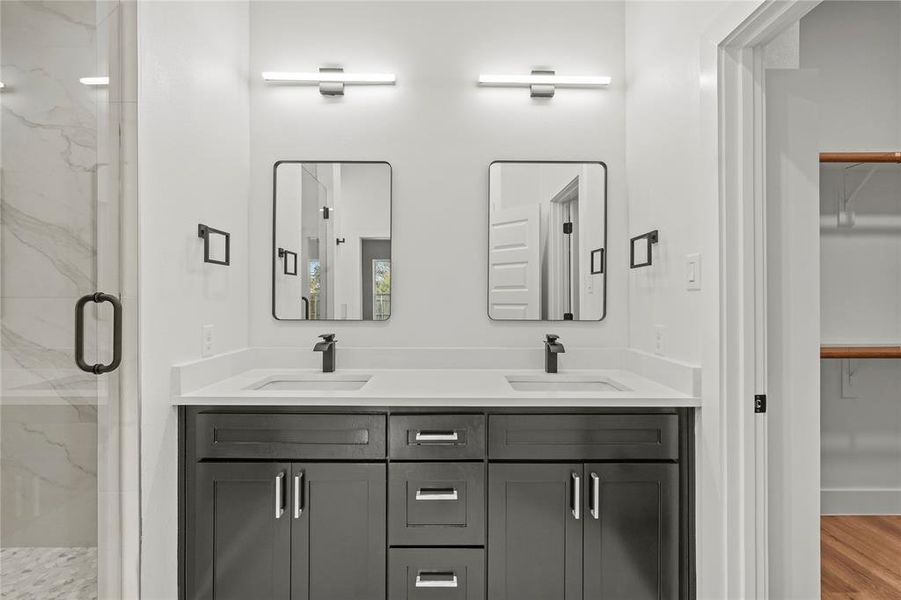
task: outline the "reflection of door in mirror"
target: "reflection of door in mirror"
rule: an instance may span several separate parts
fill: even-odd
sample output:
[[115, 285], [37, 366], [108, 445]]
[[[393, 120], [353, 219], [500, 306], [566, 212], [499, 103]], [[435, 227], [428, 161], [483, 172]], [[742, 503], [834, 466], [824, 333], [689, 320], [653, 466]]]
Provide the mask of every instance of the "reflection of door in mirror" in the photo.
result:
[[490, 166], [489, 273], [488, 292], [489, 316], [493, 319], [560, 320], [599, 320], [604, 316], [605, 276], [603, 272], [591, 273], [590, 253], [606, 245], [606, 169], [602, 163], [545, 163], [495, 162]]
[[[276, 260], [273, 271], [273, 315], [279, 319], [386, 319], [390, 306], [391, 194], [391, 169], [386, 163], [331, 163], [283, 161], [277, 164], [275, 172], [274, 227]], [[380, 281], [384, 291], [378, 297], [380, 310], [373, 311], [372, 258], [382, 259]], [[279, 247], [298, 253], [299, 273], [286, 272], [278, 252]], [[367, 240], [380, 242], [377, 253], [367, 262], [361, 261]]]
[[547, 239], [548, 259], [544, 266], [543, 280], [548, 282], [542, 291], [548, 295], [542, 313], [542, 320], [573, 320], [579, 312], [578, 308], [579, 302], [577, 280], [578, 282], [578, 217], [580, 176], [576, 176], [550, 198]]

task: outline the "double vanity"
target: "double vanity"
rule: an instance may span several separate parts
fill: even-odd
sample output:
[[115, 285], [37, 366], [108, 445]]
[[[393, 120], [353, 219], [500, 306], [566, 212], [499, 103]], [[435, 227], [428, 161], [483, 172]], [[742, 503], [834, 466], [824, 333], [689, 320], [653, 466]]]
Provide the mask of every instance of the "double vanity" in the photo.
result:
[[[323, 366], [317, 370], [308, 350], [293, 363], [285, 357], [298, 349], [255, 349], [175, 368], [180, 420], [180, 585], [185, 600], [691, 600], [694, 596], [693, 411], [699, 402], [698, 370], [628, 350], [566, 352], [558, 335], [546, 335], [542, 371], [537, 348], [351, 349], [349, 361], [338, 360], [336, 335], [326, 333], [314, 345]], [[523, 321], [601, 321], [607, 315], [607, 169], [603, 162], [495, 162], [489, 166], [487, 281], [487, 317], [497, 323]], [[389, 320], [392, 306], [392, 169], [386, 162], [314, 162], [278, 161], [273, 168], [272, 316], [276, 321]], [[646, 257], [631, 266], [651, 265], [650, 241]]]
[[693, 411], [699, 401], [691, 390], [678, 391], [631, 369], [642, 361], [619, 361], [622, 368], [607, 370], [565, 369], [553, 375], [538, 369], [339, 369], [329, 374], [317, 369], [256, 368], [267, 361], [235, 358], [216, 368], [200, 363], [177, 368], [180, 439], [181, 588], [186, 599], [449, 600], [689, 599], [693, 597]]

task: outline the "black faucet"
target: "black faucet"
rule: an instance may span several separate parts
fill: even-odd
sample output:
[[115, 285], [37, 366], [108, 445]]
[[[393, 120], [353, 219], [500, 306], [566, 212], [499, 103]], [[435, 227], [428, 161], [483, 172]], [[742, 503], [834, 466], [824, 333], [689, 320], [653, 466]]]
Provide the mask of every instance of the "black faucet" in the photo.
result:
[[319, 336], [323, 340], [316, 343], [313, 350], [316, 352], [323, 352], [322, 369], [323, 373], [330, 373], [335, 371], [335, 362], [336, 346], [337, 340], [335, 334], [324, 334]]
[[547, 373], [557, 373], [558, 354], [565, 353], [565, 349], [562, 343], [558, 342], [559, 336], [552, 334], [547, 334], [545, 341], [545, 369]]

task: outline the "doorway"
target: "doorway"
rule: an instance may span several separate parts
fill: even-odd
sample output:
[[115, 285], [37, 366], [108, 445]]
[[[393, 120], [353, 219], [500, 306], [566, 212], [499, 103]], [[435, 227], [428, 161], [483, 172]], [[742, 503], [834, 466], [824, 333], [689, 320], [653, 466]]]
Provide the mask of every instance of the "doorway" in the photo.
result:
[[789, 25], [765, 47], [761, 57], [765, 139], [763, 223], [764, 271], [757, 283], [764, 288], [761, 342], [766, 373], [761, 385], [767, 396], [766, 430], [762, 443], [766, 456], [766, 499], [769, 595], [793, 598], [901, 598], [901, 403], [897, 402], [901, 350], [901, 230], [896, 219], [901, 207], [898, 167], [883, 154], [901, 149], [901, 2], [823, 2]]

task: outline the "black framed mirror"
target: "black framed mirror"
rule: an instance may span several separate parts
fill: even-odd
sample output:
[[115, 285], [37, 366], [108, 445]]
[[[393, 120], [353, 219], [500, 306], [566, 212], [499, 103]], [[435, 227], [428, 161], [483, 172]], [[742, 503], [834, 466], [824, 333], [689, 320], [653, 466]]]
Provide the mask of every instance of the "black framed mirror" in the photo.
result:
[[488, 314], [492, 320], [580, 321], [602, 320], [606, 315], [607, 168], [603, 162], [564, 162], [495, 161], [489, 167], [488, 274]]
[[272, 313], [277, 320], [387, 320], [391, 315], [392, 261], [392, 169], [387, 162], [334, 162], [285, 160], [275, 163], [273, 184]]

